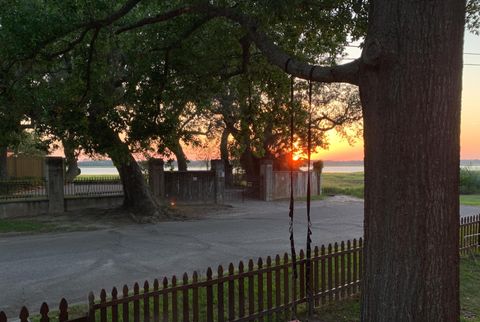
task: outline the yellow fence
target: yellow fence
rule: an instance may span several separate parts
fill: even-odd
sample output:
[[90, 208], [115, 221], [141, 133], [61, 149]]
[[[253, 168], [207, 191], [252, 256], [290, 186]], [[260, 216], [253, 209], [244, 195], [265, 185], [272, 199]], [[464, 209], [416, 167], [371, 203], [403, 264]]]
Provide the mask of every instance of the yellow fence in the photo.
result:
[[11, 156], [7, 158], [7, 170], [9, 178], [15, 178], [36, 177], [34, 178], [44, 177], [45, 173], [45, 166], [44, 157], [36, 156]]

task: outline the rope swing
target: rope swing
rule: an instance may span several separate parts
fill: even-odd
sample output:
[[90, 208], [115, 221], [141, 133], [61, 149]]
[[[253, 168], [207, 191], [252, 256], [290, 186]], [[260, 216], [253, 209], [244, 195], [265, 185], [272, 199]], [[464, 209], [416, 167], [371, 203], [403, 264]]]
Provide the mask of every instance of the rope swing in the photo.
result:
[[[307, 157], [308, 161], [307, 170], [307, 236], [306, 240], [305, 285], [308, 309], [307, 314], [307, 320], [313, 315], [314, 299], [311, 284], [311, 238], [312, 232], [311, 215], [311, 183], [310, 181], [311, 169], [310, 165], [311, 161], [311, 155], [312, 135], [311, 131], [312, 115], [312, 90], [313, 88], [312, 77], [315, 67], [314, 65], [310, 71], [309, 77], [308, 100], [309, 112], [307, 142]], [[294, 292], [298, 277], [295, 245], [294, 238], [294, 191], [293, 187], [294, 183], [294, 167], [293, 163], [294, 143], [294, 135], [295, 131], [294, 124], [294, 77], [292, 75], [290, 81], [290, 149], [291, 153], [290, 172], [290, 197], [289, 216], [290, 220], [289, 225], [290, 240], [292, 263], [293, 280], [292, 287]], [[296, 321], [296, 304], [292, 300], [291, 309], [291, 319]], [[284, 66], [286, 72], [291, 59], [289, 58]]]
[[308, 161], [307, 168], [307, 227], [306, 262], [306, 275], [305, 282], [308, 307], [308, 317], [312, 316], [313, 312], [314, 303], [313, 302], [313, 294], [311, 284], [311, 237], [312, 233], [311, 228], [312, 226], [310, 213], [311, 199], [311, 171], [310, 167], [311, 159], [312, 132], [311, 134], [312, 112], [312, 89], [313, 85], [312, 81], [312, 77], [315, 67], [314, 65], [310, 70], [309, 79], [309, 89], [308, 93], [309, 101], [309, 112], [307, 142], [307, 157]]
[[[292, 263], [293, 280], [292, 287], [294, 291], [298, 276], [295, 245], [294, 238], [293, 222], [294, 216], [294, 192], [293, 188], [294, 174], [293, 176], [294, 169], [293, 164], [294, 142], [294, 77], [293, 74], [290, 78], [290, 149], [291, 153], [290, 170], [290, 194], [289, 217], [290, 218], [289, 225], [290, 240]], [[291, 320], [296, 320], [296, 305], [292, 300], [291, 313]], [[288, 65], [291, 59], [289, 58], [285, 65], [285, 71], [287, 71]]]

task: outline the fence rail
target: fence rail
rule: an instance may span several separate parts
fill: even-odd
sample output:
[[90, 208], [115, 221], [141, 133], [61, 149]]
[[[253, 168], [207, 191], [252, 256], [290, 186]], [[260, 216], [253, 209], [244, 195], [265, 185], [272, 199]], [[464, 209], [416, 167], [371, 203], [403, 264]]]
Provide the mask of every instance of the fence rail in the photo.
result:
[[[304, 311], [308, 300], [305, 285], [307, 262], [304, 252], [300, 251], [296, 266], [298, 274], [296, 281], [292, 279], [292, 262], [287, 252], [283, 256], [267, 257], [266, 262], [261, 258], [255, 263], [250, 259], [246, 265], [241, 261], [236, 268], [231, 262], [226, 271], [221, 265], [217, 268], [215, 276], [212, 268], [207, 268], [206, 277], [202, 277], [195, 271], [190, 279], [186, 272], [179, 278], [175, 276], [161, 280], [155, 279], [151, 287], [147, 280], [142, 287], [136, 282], [131, 290], [125, 284], [120, 293], [115, 286], [109, 295], [105, 289], [101, 290], [98, 301], [90, 292], [88, 313], [75, 319], [69, 319], [67, 302], [62, 298], [57, 316], [59, 322], [161, 322], [236, 321], [284, 321], [289, 319], [292, 309]], [[363, 272], [363, 240], [347, 241], [314, 248], [311, 264], [311, 285], [314, 306], [318, 307], [360, 293], [360, 284]], [[460, 219], [460, 253], [465, 254], [470, 251], [480, 249], [480, 215]], [[48, 307], [45, 303], [41, 306], [39, 322], [50, 322]], [[19, 316], [21, 322], [28, 322], [29, 312], [24, 306]], [[0, 311], [0, 322], [7, 322], [7, 316]]]
[[76, 196], [100, 196], [119, 195], [123, 195], [123, 188], [122, 183], [119, 177], [107, 176], [106, 177], [84, 178], [80, 177], [75, 179], [72, 183], [66, 183], [64, 187], [65, 196], [69, 197]]
[[0, 200], [7, 200], [30, 199], [43, 199], [47, 198], [47, 192], [46, 183], [45, 179], [39, 178], [34, 178], [30, 179], [22, 179], [0, 180]]

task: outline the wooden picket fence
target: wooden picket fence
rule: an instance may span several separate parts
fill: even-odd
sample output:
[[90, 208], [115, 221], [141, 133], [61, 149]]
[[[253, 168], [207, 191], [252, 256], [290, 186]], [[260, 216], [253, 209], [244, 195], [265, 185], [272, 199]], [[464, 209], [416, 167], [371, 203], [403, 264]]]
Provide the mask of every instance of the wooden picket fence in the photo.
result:
[[[305, 311], [308, 299], [305, 284], [307, 260], [303, 251], [300, 251], [297, 262], [298, 279], [292, 280], [292, 260], [286, 252], [283, 256], [268, 257], [265, 262], [260, 258], [255, 264], [252, 259], [245, 265], [241, 261], [237, 268], [231, 263], [226, 270], [220, 265], [215, 274], [209, 267], [205, 278], [194, 272], [191, 278], [185, 273], [180, 279], [174, 276], [170, 279], [154, 280], [152, 288], [146, 280], [142, 287], [136, 282], [131, 291], [125, 284], [120, 292], [114, 287], [109, 295], [105, 290], [100, 291], [99, 299], [95, 299], [94, 294], [90, 292], [89, 299], [88, 312], [78, 318], [69, 319], [68, 302], [63, 298], [54, 317], [50, 318], [47, 303], [41, 306], [40, 315], [33, 319], [29, 319], [29, 312], [24, 306], [19, 316], [21, 322], [37, 321], [46, 322], [53, 320], [62, 322], [154, 322], [245, 321], [285, 321], [291, 317], [292, 310]], [[360, 293], [360, 283], [363, 271], [363, 240], [347, 241], [314, 248], [311, 264], [311, 283], [314, 307], [319, 307]], [[480, 215], [460, 219], [460, 252], [464, 254], [480, 248]], [[0, 322], [8, 322], [4, 312], [0, 312]]]

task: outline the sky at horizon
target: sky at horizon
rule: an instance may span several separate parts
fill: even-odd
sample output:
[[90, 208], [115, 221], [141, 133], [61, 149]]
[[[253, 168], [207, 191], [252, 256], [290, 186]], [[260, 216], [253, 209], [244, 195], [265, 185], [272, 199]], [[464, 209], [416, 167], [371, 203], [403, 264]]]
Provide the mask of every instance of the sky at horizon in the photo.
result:
[[[478, 64], [479, 66], [464, 65], [463, 74], [462, 108], [461, 121], [461, 160], [480, 159], [480, 87], [478, 82], [480, 82], [480, 37], [470, 33], [466, 33], [464, 44], [464, 64]], [[353, 145], [349, 145], [346, 140], [341, 138], [332, 131], [328, 136], [330, 143], [330, 148], [327, 150], [322, 150], [312, 156], [312, 158], [319, 159], [340, 161], [359, 160], [363, 160], [363, 141], [360, 137]], [[350, 57], [355, 58], [360, 56], [360, 49], [349, 48], [348, 53]]]
[[[480, 159], [480, 88], [477, 82], [480, 82], [480, 37], [466, 32], [464, 44], [464, 64], [476, 64], [479, 66], [464, 65], [463, 74], [462, 108], [461, 123], [461, 159], [465, 160]], [[327, 134], [330, 144], [328, 150], [321, 150], [312, 155], [312, 159], [319, 159], [337, 161], [363, 160], [363, 142], [362, 138], [357, 139], [354, 144], [350, 145], [347, 141], [331, 131]], [[360, 56], [360, 48], [348, 48], [347, 52], [350, 58], [356, 58]], [[186, 151], [188, 158], [193, 160], [198, 159], [199, 152], [186, 147]], [[56, 150], [53, 155], [62, 155], [63, 151]], [[90, 159], [84, 156], [80, 159]], [[213, 158], [217, 157], [212, 155]]]

